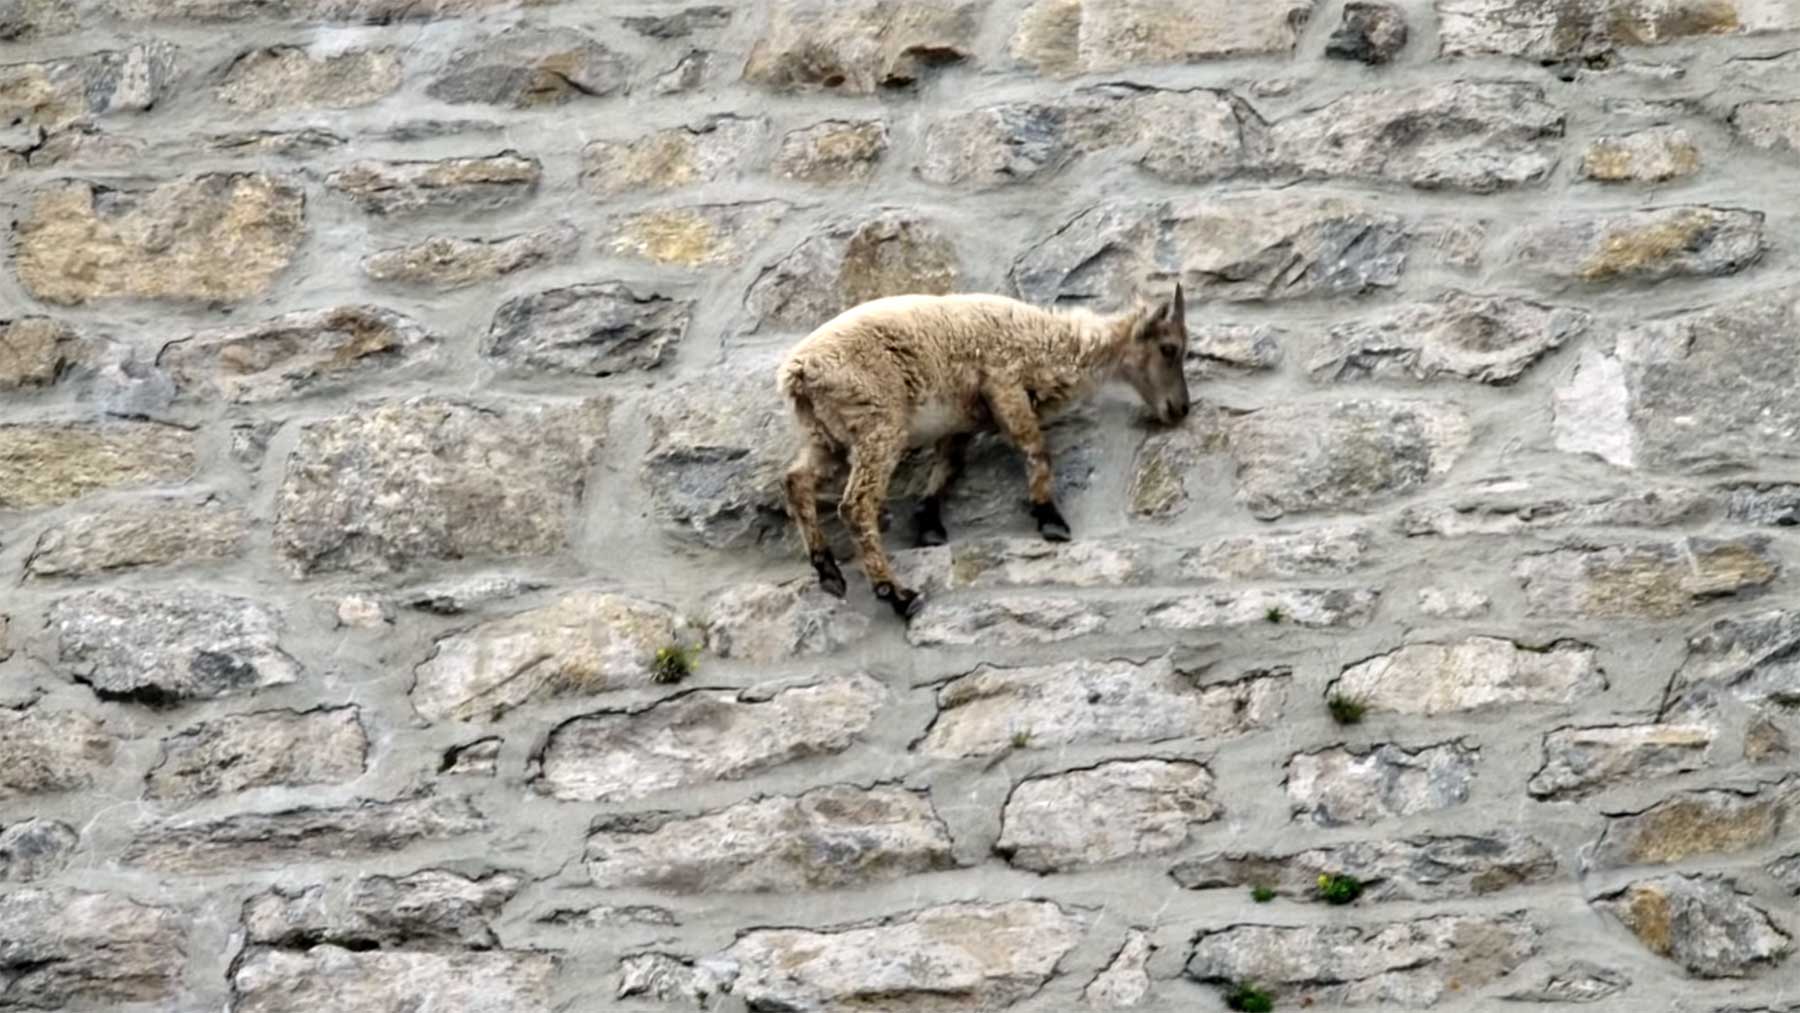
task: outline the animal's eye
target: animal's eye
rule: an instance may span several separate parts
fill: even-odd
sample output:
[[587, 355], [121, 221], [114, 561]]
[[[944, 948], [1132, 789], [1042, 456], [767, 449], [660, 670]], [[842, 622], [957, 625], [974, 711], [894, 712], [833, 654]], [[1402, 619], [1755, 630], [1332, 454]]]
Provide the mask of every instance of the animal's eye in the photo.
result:
[[1176, 345], [1164, 345], [1162, 348], [1162, 353], [1165, 359], [1171, 362], [1177, 361], [1180, 355], [1180, 348]]

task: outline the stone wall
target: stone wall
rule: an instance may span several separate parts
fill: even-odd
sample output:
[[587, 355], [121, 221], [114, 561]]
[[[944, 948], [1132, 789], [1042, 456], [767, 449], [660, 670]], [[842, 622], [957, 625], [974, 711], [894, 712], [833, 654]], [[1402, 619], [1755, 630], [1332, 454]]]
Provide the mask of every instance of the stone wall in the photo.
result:
[[[0, 331], [0, 1009], [311, 1011], [1219, 1009], [1244, 985], [1278, 1008], [1515, 1009], [1519, 1001], [1705, 1013], [1795, 1011], [1800, 881], [1800, 542], [1800, 266], [1800, 8], [1785, 0], [758, 0], [0, 0], [0, 189], [8, 211]], [[1015, 454], [984, 443], [947, 513], [954, 544], [899, 557], [930, 603], [904, 628], [855, 579], [847, 604], [820, 595], [782, 515], [777, 477], [793, 444], [770, 379], [780, 349], [841, 308], [885, 292], [985, 290], [1106, 309], [1180, 278], [1188, 288], [1196, 414], [1179, 430], [1149, 429], [1126, 399], [1104, 399], [1051, 431], [1070, 545], [1035, 539]], [[919, 462], [902, 473], [890, 538], [906, 545]]]

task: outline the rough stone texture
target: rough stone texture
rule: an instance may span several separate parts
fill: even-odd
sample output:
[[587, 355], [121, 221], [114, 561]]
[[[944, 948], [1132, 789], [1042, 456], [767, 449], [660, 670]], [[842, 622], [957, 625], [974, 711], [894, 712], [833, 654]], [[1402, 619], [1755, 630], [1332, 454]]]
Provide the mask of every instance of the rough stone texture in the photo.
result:
[[953, 866], [949, 833], [924, 795], [886, 786], [865, 791], [842, 785], [824, 787], [798, 796], [754, 800], [714, 813], [688, 819], [661, 813], [598, 819], [588, 838], [585, 866], [595, 885], [604, 888], [648, 888], [672, 893], [775, 892], [839, 889]]
[[483, 40], [458, 53], [424, 89], [429, 97], [453, 104], [484, 103], [523, 109], [566, 104], [584, 97], [608, 97], [628, 87], [630, 67], [625, 57], [583, 33], [565, 28], [554, 31], [517, 29]]
[[970, 0], [927, 0], [907, 4], [894, 0], [771, 0], [767, 20], [749, 53], [743, 79], [774, 91], [826, 89], [861, 95], [915, 84], [933, 68], [965, 60], [978, 25], [979, 6]]
[[1009, 647], [1063, 642], [1103, 630], [1108, 620], [1104, 609], [1073, 598], [1047, 596], [1012, 596], [971, 603], [928, 601], [923, 611], [907, 625], [907, 640], [920, 648], [955, 646]]
[[1521, 231], [1510, 254], [1521, 268], [1554, 281], [1587, 283], [1654, 282], [1683, 277], [1702, 277], [1734, 274], [1756, 262], [1764, 253], [1763, 212], [1698, 206], [1677, 206], [1529, 226]]
[[1585, 961], [1575, 960], [1558, 965], [1549, 970], [1536, 986], [1507, 994], [1506, 999], [1523, 1002], [1550, 1003], [1592, 1003], [1621, 992], [1631, 986], [1631, 979], [1617, 970]]
[[1562, 641], [1540, 647], [1489, 637], [1473, 637], [1453, 644], [1416, 644], [1349, 666], [1328, 686], [1328, 692], [1358, 701], [1370, 709], [1428, 716], [1522, 704], [1569, 705], [1606, 688], [1592, 645]]
[[766, 121], [726, 116], [717, 117], [689, 126], [656, 132], [628, 142], [597, 141], [584, 148], [582, 180], [584, 187], [597, 197], [608, 198], [638, 190], [664, 190], [708, 182], [742, 169], [746, 159], [767, 133]]
[[119, 745], [117, 738], [106, 731], [99, 721], [74, 711], [51, 711], [41, 706], [22, 711], [0, 710], [0, 728], [6, 733], [0, 737], [0, 799], [13, 799], [51, 793], [75, 791], [90, 787], [112, 763]]
[[1528, 790], [1535, 798], [1576, 798], [1619, 781], [1638, 782], [1703, 768], [1717, 732], [1708, 726], [1672, 724], [1561, 729], [1547, 734], [1544, 740], [1544, 765], [1529, 781]]
[[724, 588], [708, 597], [705, 628], [707, 649], [718, 657], [770, 663], [790, 658], [834, 653], [862, 639], [872, 627], [868, 617], [818, 589], [815, 581], [805, 579], [778, 584], [757, 583]]
[[1163, 601], [1152, 605], [1145, 616], [1145, 627], [1172, 630], [1204, 630], [1246, 626], [1261, 623], [1276, 625], [1289, 623], [1308, 628], [1360, 626], [1368, 621], [1379, 599], [1379, 592], [1363, 589], [1279, 589], [1262, 591], [1206, 593]]
[[183, 396], [205, 400], [222, 399], [241, 404], [278, 400], [306, 394], [327, 393], [364, 380], [372, 373], [415, 371], [420, 360], [429, 360], [439, 339], [411, 318], [370, 305], [353, 305], [315, 311], [301, 311], [239, 328], [205, 332], [165, 345], [157, 359], [158, 366], [167, 371]]
[[250, 533], [245, 512], [211, 503], [161, 499], [76, 516], [43, 532], [25, 562], [25, 574], [29, 579], [95, 577], [122, 570], [176, 564], [199, 564], [236, 557], [243, 549]]
[[1540, 933], [1532, 923], [1515, 915], [1490, 918], [1461, 915], [1440, 915], [1412, 921], [1324, 927], [1285, 927], [1246, 925], [1201, 933], [1184, 968], [1187, 976], [1203, 982], [1261, 982], [1282, 998], [1300, 995], [1323, 1006], [1400, 1005], [1415, 1009], [1435, 1005], [1446, 996], [1504, 979], [1538, 949]]
[[1666, 876], [1636, 881], [1622, 891], [1597, 898], [1595, 906], [1619, 920], [1648, 950], [1679, 965], [1692, 976], [1703, 978], [1737, 978], [1761, 972], [1783, 962], [1792, 951], [1791, 938], [1729, 881], [1693, 876]]
[[1060, 75], [1113, 71], [1130, 66], [1195, 62], [1232, 56], [1286, 52], [1292, 50], [1315, 5], [1309, 0], [1282, 0], [1247, 10], [1226, 0], [1203, 0], [1197, 3], [1174, 0], [1034, 0], [1026, 9], [1009, 42], [1013, 58], [1043, 74]]
[[1175, 850], [1187, 842], [1191, 827], [1218, 819], [1223, 811], [1210, 797], [1215, 778], [1200, 763], [1148, 759], [1115, 761], [1087, 769], [1026, 779], [1013, 789], [1002, 815], [1002, 830], [994, 848], [1010, 865], [1043, 873]]
[[1294, 899], [1315, 898], [1320, 876], [1353, 873], [1363, 887], [1361, 897], [1371, 901], [1427, 901], [1483, 895], [1549, 880], [1559, 872], [1556, 858], [1540, 840], [1511, 833], [1486, 836], [1432, 836], [1380, 842], [1360, 842], [1278, 854], [1223, 853], [1206, 855], [1176, 864], [1170, 875], [1184, 888], [1197, 890], [1262, 886]]
[[1321, 826], [1335, 826], [1439, 811], [1467, 802], [1480, 752], [1456, 742], [1411, 749], [1387, 743], [1367, 750], [1339, 747], [1294, 756], [1288, 763], [1285, 786], [1295, 818], [1304, 817]]
[[77, 832], [65, 823], [33, 817], [9, 825], [0, 831], [0, 883], [26, 883], [54, 876], [68, 866], [79, 839]]
[[886, 122], [881, 120], [828, 120], [811, 126], [794, 130], [783, 136], [773, 161], [772, 170], [783, 178], [813, 184], [848, 184], [869, 182], [890, 149], [890, 134]]
[[885, 296], [916, 293], [939, 294], [955, 290], [961, 273], [958, 255], [950, 240], [930, 222], [897, 211], [885, 210], [864, 219], [839, 223], [812, 236], [763, 272], [746, 295], [746, 309], [765, 326], [809, 331], [833, 316], [861, 302]]
[[433, 1008], [465, 1010], [475, 1013], [547, 1013], [554, 1008], [550, 996], [558, 959], [549, 953], [501, 951], [474, 953], [429, 953], [402, 951], [354, 952], [327, 945], [300, 952], [274, 949], [255, 949], [235, 968], [230, 978], [235, 1010], [241, 1013], [300, 1013], [323, 1001], [335, 1009], [376, 1012], [419, 1004]]
[[499, 944], [490, 923], [522, 886], [518, 877], [500, 872], [471, 877], [440, 869], [426, 869], [400, 878], [383, 875], [360, 876], [352, 885], [341, 908], [327, 909], [322, 885], [295, 891], [280, 887], [251, 898], [244, 904], [243, 924], [250, 943], [298, 948], [324, 943], [351, 948], [448, 948], [493, 949]]
[[1515, 298], [1448, 293], [1431, 302], [1406, 306], [1371, 321], [1336, 325], [1306, 367], [1314, 379], [1335, 381], [1398, 378], [1426, 381], [1454, 377], [1492, 384], [1506, 384], [1517, 379], [1545, 354], [1587, 331], [1590, 315], [1577, 309], [1544, 306]]
[[758, 929], [739, 938], [724, 954], [741, 968], [733, 991], [754, 1009], [823, 1010], [876, 1003], [898, 1013], [946, 1009], [947, 1002], [967, 1008], [1001, 1008], [1032, 994], [1050, 977], [1061, 958], [1078, 944], [1083, 932], [1082, 920], [1053, 903], [1022, 900], [996, 904], [960, 903], [927, 908], [881, 924], [819, 932], [789, 929]]
[[1610, 814], [1603, 834], [1595, 841], [1588, 859], [1594, 866], [1605, 868], [1632, 865], [1658, 865], [1679, 862], [1694, 856], [1736, 854], [1766, 846], [1779, 840], [1800, 806], [1800, 782], [1764, 786], [1759, 790], [1746, 792], [1714, 790], [1681, 794], [1636, 813]]
[[193, 588], [150, 591], [101, 589], [70, 594], [54, 600], [46, 616], [59, 670], [90, 686], [101, 699], [135, 700], [155, 704], [247, 693], [296, 681], [303, 668], [279, 643], [284, 620], [280, 611], [266, 602]]
[[188, 949], [188, 918], [175, 908], [140, 902], [124, 894], [65, 889], [22, 889], [0, 895], [0, 966], [5, 972], [5, 998], [14, 1009], [59, 1009], [69, 1005], [166, 1002], [179, 993], [181, 968]]
[[580, 245], [580, 234], [571, 226], [561, 225], [497, 239], [471, 239], [452, 237], [435, 237], [412, 245], [383, 250], [362, 259], [363, 272], [375, 281], [416, 285], [444, 291], [461, 289], [572, 259]]
[[1580, 172], [1584, 178], [1611, 183], [1621, 182], [1660, 183], [1692, 176], [1699, 172], [1702, 164], [1700, 148], [1687, 130], [1677, 127], [1650, 128], [1618, 136], [1598, 138], [1589, 145], [1582, 157]]
[[220, 718], [191, 727], [162, 743], [162, 756], [146, 777], [147, 794], [154, 798], [195, 798], [271, 785], [307, 785], [341, 783], [362, 775], [369, 743], [356, 707], [308, 712], [266, 711]]
[[739, 203], [663, 207], [621, 216], [603, 228], [604, 248], [613, 256], [687, 268], [712, 267], [740, 262], [775, 232], [792, 207], [781, 201], [755, 201]]
[[455, 211], [464, 213], [497, 210], [522, 202], [536, 193], [542, 170], [536, 159], [509, 150], [490, 156], [453, 158], [436, 161], [360, 161], [326, 176], [326, 185], [354, 202], [361, 210], [375, 216], [411, 216]]
[[226, 71], [217, 91], [218, 100], [240, 112], [258, 112], [274, 108], [349, 108], [378, 102], [399, 88], [403, 80], [402, 54], [392, 49], [349, 50], [321, 55], [296, 46], [278, 46], [244, 52]]
[[1784, 610], [1772, 610], [1727, 617], [1714, 621], [1688, 638], [1686, 657], [1669, 684], [1668, 698], [1671, 705], [1691, 700], [1703, 701], [1718, 691], [1751, 705], [1778, 705], [1800, 698], [1800, 667], [1795, 664], [1794, 644], [1800, 643], [1800, 613]]
[[621, 999], [639, 997], [664, 1003], [682, 1003], [707, 1010], [715, 997], [728, 992], [736, 970], [723, 960], [692, 961], [662, 953], [642, 953], [627, 957], [621, 961], [616, 996]]
[[1671, 527], [1707, 519], [1714, 505], [1712, 498], [1698, 491], [1673, 486], [1642, 489], [1594, 487], [1573, 495], [1558, 495], [1531, 478], [1502, 478], [1475, 484], [1448, 497], [1446, 501], [1407, 507], [1400, 512], [1397, 528], [1409, 536], [1507, 535], [1525, 531], [1598, 526], [1642, 528]]
[[570, 720], [553, 731], [544, 747], [536, 785], [542, 793], [566, 800], [609, 800], [641, 798], [667, 789], [719, 780], [739, 779], [759, 770], [812, 756], [826, 756], [846, 750], [868, 730], [890, 695], [883, 686], [866, 675], [856, 674], [808, 685], [754, 688], [739, 692], [703, 690], [674, 697], [636, 713], [603, 712]]
[[1323, 53], [1329, 58], [1358, 61], [1371, 65], [1390, 63], [1408, 42], [1409, 32], [1404, 11], [1392, 3], [1352, 0], [1344, 5], [1341, 24], [1332, 34]]
[[1576, 545], [1522, 556], [1512, 570], [1524, 589], [1530, 613], [1541, 615], [1577, 615], [1604, 618], [1673, 618], [1704, 601], [1754, 593], [1776, 579], [1781, 565], [1763, 537], [1745, 537], [1728, 540], [1692, 539], [1679, 542], [1642, 542], [1606, 545]]
[[84, 344], [74, 330], [58, 321], [43, 316], [25, 316], [0, 321], [0, 390], [10, 391], [53, 386], [85, 358]]
[[552, 553], [567, 544], [569, 519], [581, 499], [590, 459], [606, 435], [606, 403], [476, 405], [433, 397], [373, 405], [303, 427], [277, 494], [274, 538], [278, 553], [295, 576], [334, 572], [391, 573], [434, 560], [531, 556]]
[[1509, 2], [1505, 0], [1436, 0], [1441, 36], [1441, 52], [1447, 56], [1497, 53], [1548, 63], [1608, 56], [1618, 47], [1661, 45], [1695, 37], [1800, 28], [1800, 19], [1781, 4], [1711, 0], [1581, 0], [1569, 3]]
[[488, 829], [490, 824], [465, 798], [417, 796], [390, 801], [364, 801], [333, 808], [302, 807], [263, 813], [253, 812], [217, 818], [177, 818], [148, 826], [130, 841], [120, 856], [121, 862], [175, 875], [215, 875], [235, 867], [284, 867], [298, 861], [361, 859], [399, 850], [417, 842], [439, 841]]
[[687, 332], [694, 304], [651, 292], [638, 292], [623, 282], [571, 286], [518, 297], [501, 304], [481, 345], [482, 354], [521, 370], [601, 376], [656, 367], [673, 354]]
[[142, 299], [216, 303], [240, 302], [265, 294], [295, 258], [305, 230], [304, 195], [297, 183], [275, 175], [211, 173], [127, 190], [79, 181], [53, 183], [36, 191], [14, 229], [16, 272], [32, 296], [52, 304], [74, 306], [101, 300]]
[[10, 126], [28, 125], [52, 130], [113, 113], [148, 111], [170, 91], [179, 70], [179, 49], [161, 41], [133, 46], [125, 50], [105, 50], [67, 58], [0, 66], [0, 121]]

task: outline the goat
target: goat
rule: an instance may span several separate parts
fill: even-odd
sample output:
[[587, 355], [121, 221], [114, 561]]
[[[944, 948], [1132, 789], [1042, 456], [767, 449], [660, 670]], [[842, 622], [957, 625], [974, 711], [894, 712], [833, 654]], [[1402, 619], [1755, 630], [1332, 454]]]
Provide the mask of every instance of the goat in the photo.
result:
[[859, 562], [877, 597], [909, 621], [924, 604], [916, 591], [899, 586], [883, 546], [879, 518], [893, 472], [907, 448], [934, 444], [934, 458], [923, 499], [914, 517], [918, 545], [947, 542], [941, 511], [947, 491], [962, 468], [967, 445], [972, 434], [995, 427], [1025, 456], [1030, 511], [1046, 541], [1068, 541], [1072, 531], [1053, 500], [1052, 469], [1039, 418], [1087, 398], [1108, 381], [1123, 380], [1166, 425], [1185, 419], [1191, 405], [1183, 366], [1188, 343], [1183, 294], [1178, 283], [1170, 300], [1103, 316], [1084, 309], [1053, 312], [998, 295], [892, 296], [865, 302], [841, 313], [795, 344], [778, 371], [778, 388], [789, 402], [802, 444], [786, 473], [788, 512], [798, 528], [823, 591], [844, 598], [848, 587], [818, 523], [817, 488], [847, 457], [850, 467], [839, 511], [854, 536]]

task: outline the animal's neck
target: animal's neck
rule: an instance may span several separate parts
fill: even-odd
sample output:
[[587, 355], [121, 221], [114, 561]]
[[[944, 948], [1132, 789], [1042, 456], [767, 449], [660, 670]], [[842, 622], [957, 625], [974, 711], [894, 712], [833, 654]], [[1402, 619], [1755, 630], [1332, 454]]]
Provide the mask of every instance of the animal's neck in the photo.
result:
[[1098, 384], [1114, 379], [1125, 358], [1138, 323], [1146, 311], [1141, 306], [1121, 312], [1104, 316], [1095, 315], [1086, 317], [1076, 329], [1071, 352], [1080, 369]]

